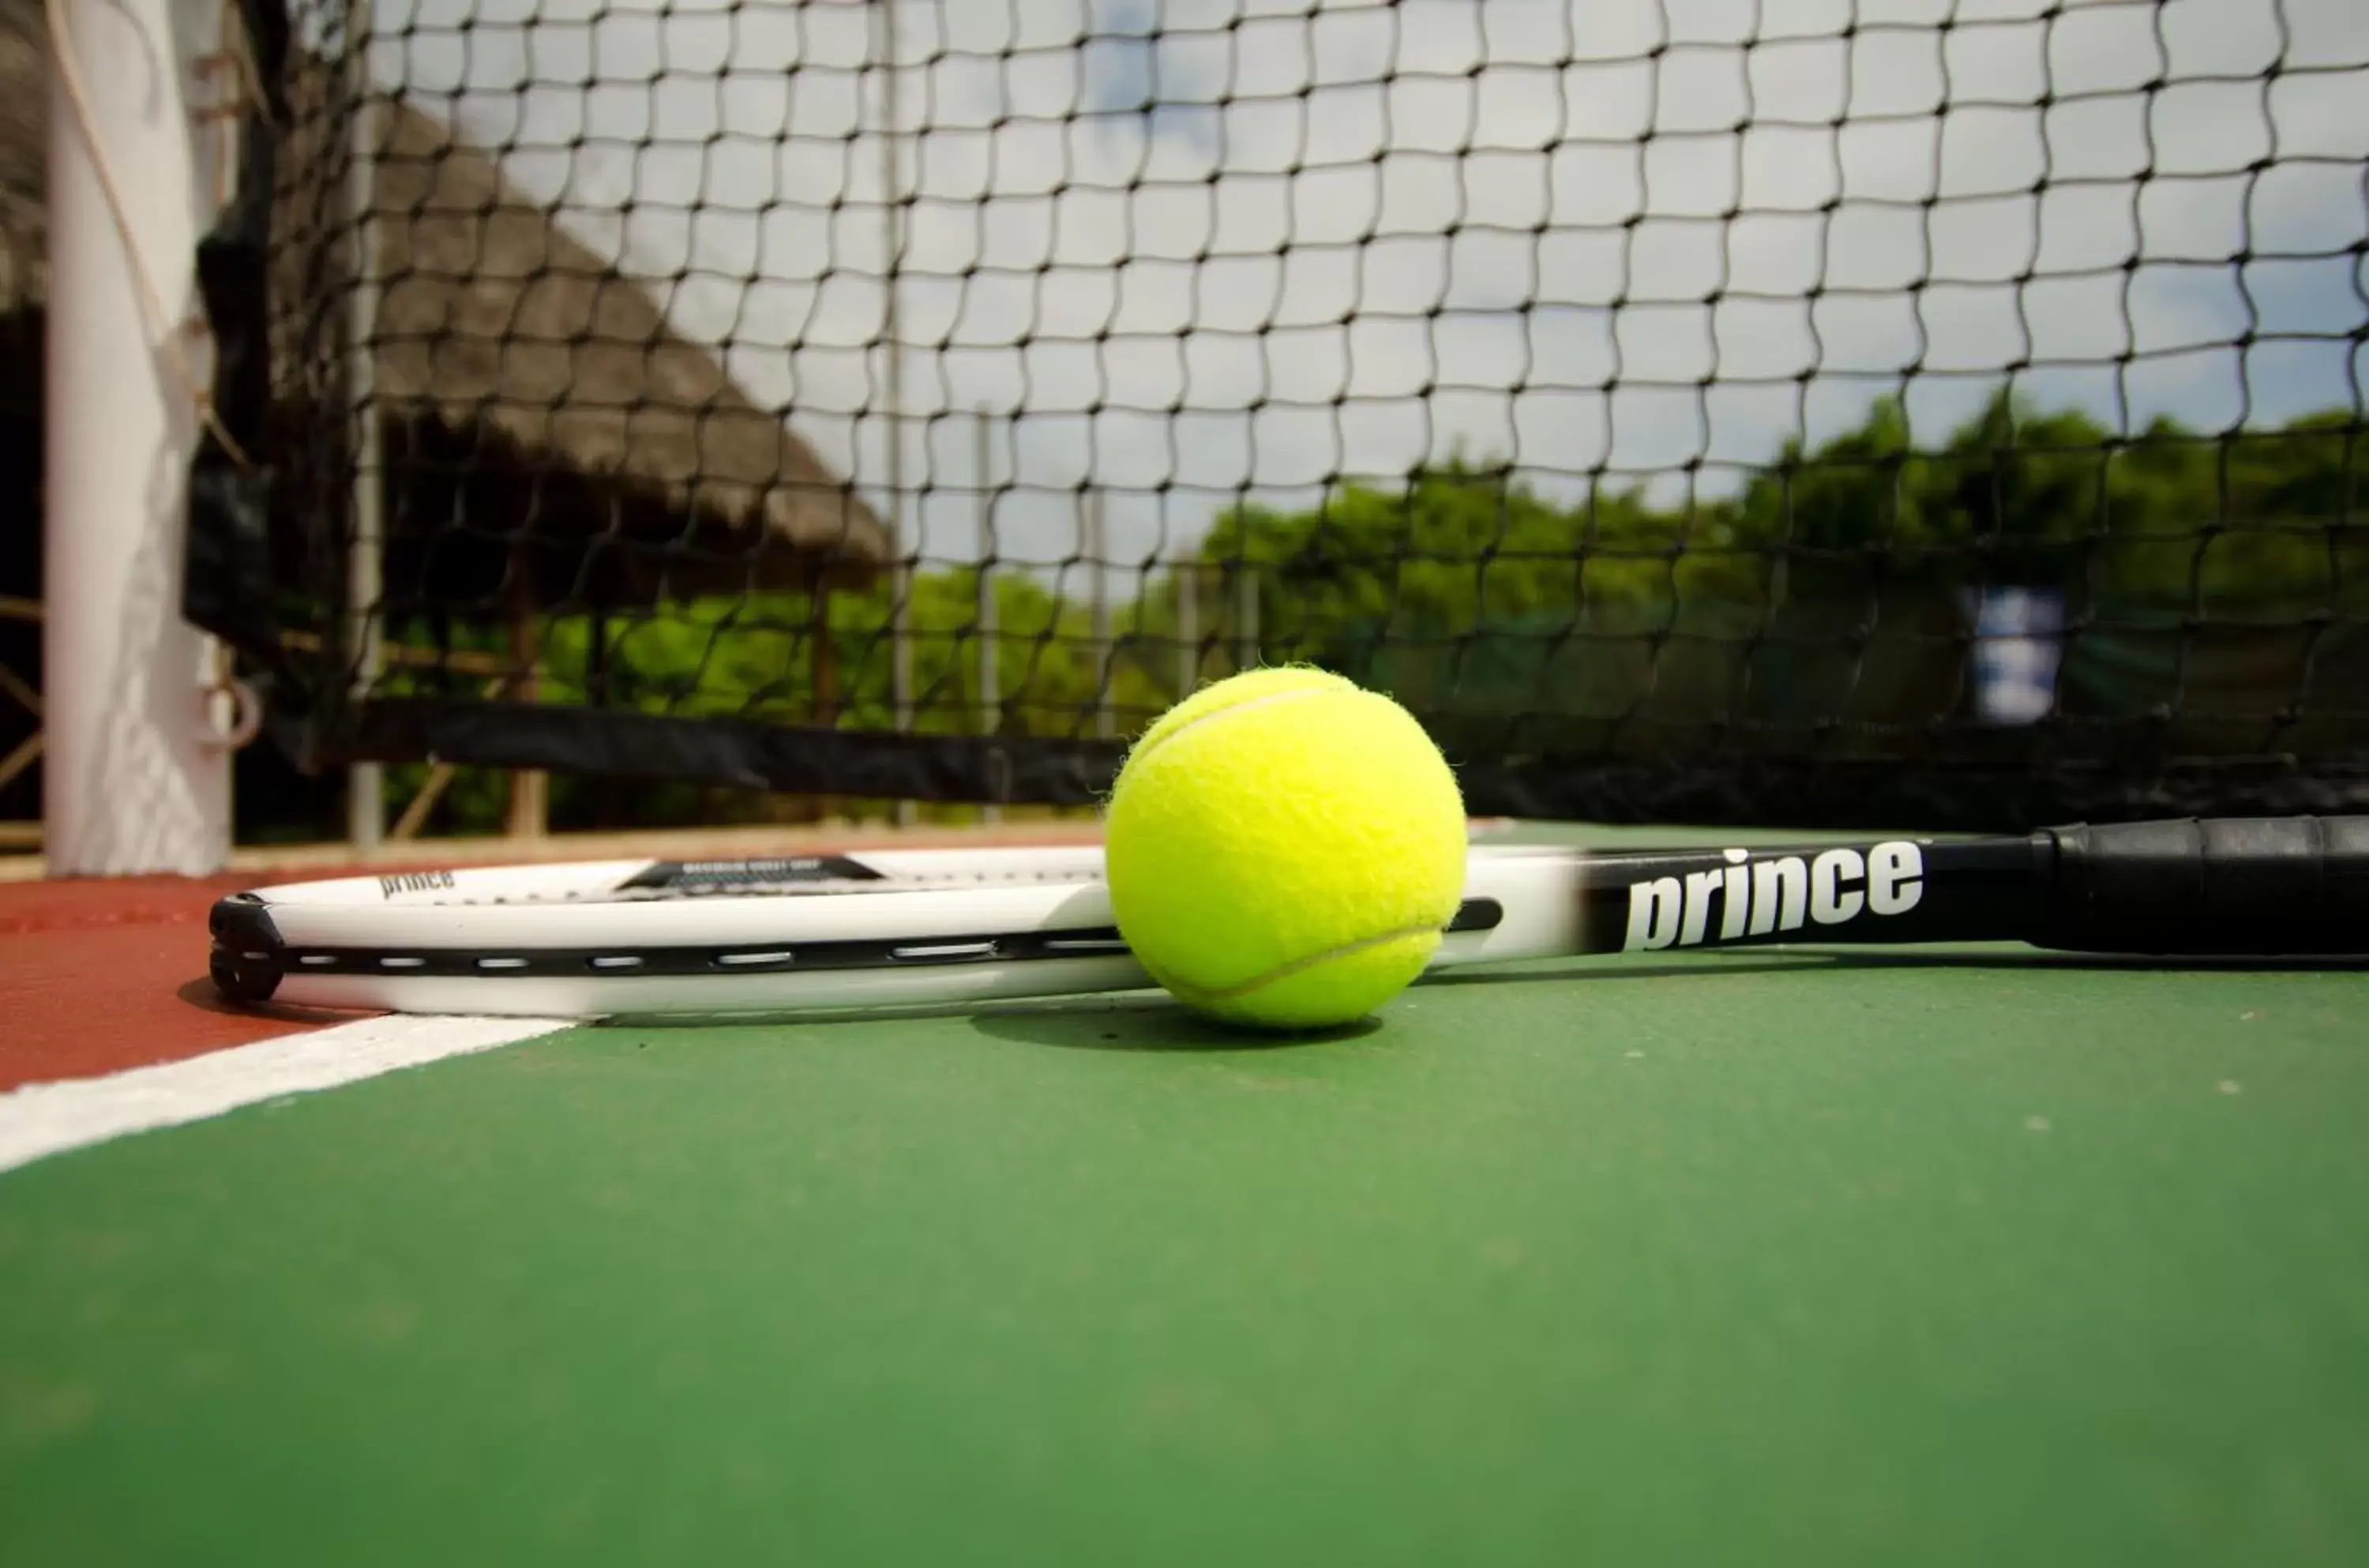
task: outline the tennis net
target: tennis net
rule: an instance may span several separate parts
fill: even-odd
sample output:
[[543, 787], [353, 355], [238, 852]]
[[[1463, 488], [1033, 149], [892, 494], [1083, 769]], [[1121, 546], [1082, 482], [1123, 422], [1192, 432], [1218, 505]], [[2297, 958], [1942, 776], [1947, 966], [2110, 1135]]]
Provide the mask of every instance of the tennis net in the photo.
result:
[[1137, 730], [1191, 685], [1254, 663], [1312, 660], [1398, 694], [1450, 751], [1477, 811], [1598, 819], [1994, 829], [2062, 818], [2369, 806], [2369, 530], [2363, 382], [2369, 340], [2369, 14], [2351, 0], [1882, 0], [1398, 3], [712, 4], [675, 0], [302, 0], [292, 14], [251, 0], [266, 94], [246, 122], [255, 190], [217, 234], [209, 295], [226, 344], [221, 402], [261, 461], [211, 449], [197, 475], [191, 606], [267, 679], [279, 743], [310, 767], [430, 759], [647, 784], [605, 795], [612, 812], [678, 810], [669, 786], [951, 803], [1090, 805]]

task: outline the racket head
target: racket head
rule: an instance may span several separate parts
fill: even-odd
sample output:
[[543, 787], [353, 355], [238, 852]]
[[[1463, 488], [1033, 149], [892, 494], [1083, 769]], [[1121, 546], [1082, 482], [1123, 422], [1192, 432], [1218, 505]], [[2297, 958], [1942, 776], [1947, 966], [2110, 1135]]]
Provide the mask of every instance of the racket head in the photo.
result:
[[[789, 1012], [956, 1002], [1150, 989], [1154, 983], [1125, 947], [1111, 912], [1099, 845], [910, 850], [721, 861], [609, 860], [389, 873], [259, 887], [219, 899], [212, 912], [214, 984], [232, 1001], [421, 1013], [583, 1017], [653, 1013]], [[1551, 909], [1575, 872], [1572, 854], [1536, 846], [1490, 844], [1471, 851], [1472, 886], [1439, 961], [1496, 956], [1511, 933], [1530, 948], [1556, 940]]]

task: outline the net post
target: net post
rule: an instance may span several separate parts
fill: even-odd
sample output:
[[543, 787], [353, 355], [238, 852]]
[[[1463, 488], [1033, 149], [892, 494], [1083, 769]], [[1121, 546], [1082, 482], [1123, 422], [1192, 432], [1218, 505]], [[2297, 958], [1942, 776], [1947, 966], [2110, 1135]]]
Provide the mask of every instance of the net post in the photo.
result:
[[1180, 701], [1191, 694], [1197, 685], [1200, 662], [1197, 601], [1200, 567], [1196, 554], [1189, 548], [1180, 551], [1173, 569], [1176, 589], [1176, 698]]
[[1102, 492], [1090, 485], [1080, 497], [1081, 547], [1086, 557], [1090, 612], [1090, 650], [1095, 682], [1093, 727], [1097, 738], [1108, 738], [1112, 734], [1111, 689], [1111, 621], [1106, 563], [1104, 559]]
[[[543, 651], [539, 607], [535, 599], [532, 561], [522, 545], [513, 545], [509, 592], [505, 595], [516, 700], [523, 704], [535, 704], [543, 695], [538, 672]], [[548, 834], [549, 774], [538, 769], [513, 769], [509, 773], [505, 831], [512, 840], [539, 840]]]
[[[353, 111], [346, 186], [354, 261], [349, 331], [349, 413], [355, 425], [354, 527], [349, 552], [347, 584], [348, 645], [353, 663], [350, 694], [357, 699], [368, 697], [381, 671], [383, 654], [379, 609], [383, 588], [383, 439], [376, 402], [375, 337], [381, 282], [374, 210], [376, 161], [380, 144], [381, 108], [372, 89], [369, 55], [375, 27], [372, 0], [351, 0], [349, 42]], [[348, 839], [352, 849], [366, 853], [381, 847], [385, 832], [383, 770], [376, 761], [352, 763], [348, 772]]]
[[180, 617], [189, 469], [212, 372], [195, 286], [195, 246], [215, 203], [215, 180], [190, 100], [199, 58], [214, 51], [224, 18], [218, 0], [65, 0], [49, 102], [50, 280], [46, 402], [44, 846], [51, 876], [204, 875], [226, 866], [232, 843], [232, 744], [212, 718], [212, 642]]
[[[883, 337], [887, 438], [887, 534], [890, 552], [890, 645], [893, 729], [900, 737], [911, 729], [911, 656], [909, 601], [912, 581], [904, 528], [902, 355], [898, 315], [902, 235], [902, 191], [896, 10], [894, 0], [872, 0], [880, 81], [880, 143], [884, 273]], [[912, 800], [901, 797], [893, 803], [894, 820], [900, 826], [910, 826], [915, 815]]]
[[1254, 567], [1246, 554], [1242, 559], [1233, 583], [1235, 602], [1235, 660], [1238, 670], [1247, 670], [1258, 664], [1261, 635], [1259, 624], [1260, 601]]
[[[980, 734], [992, 736], [1000, 727], [998, 609], [993, 572], [995, 555], [994, 501], [990, 475], [991, 460], [988, 407], [982, 405], [974, 409], [974, 475], [978, 489], [977, 542], [979, 562], [976, 582], [976, 619], [978, 646], [978, 679]], [[982, 821], [992, 826], [1002, 818], [1001, 806], [991, 801], [982, 808]]]

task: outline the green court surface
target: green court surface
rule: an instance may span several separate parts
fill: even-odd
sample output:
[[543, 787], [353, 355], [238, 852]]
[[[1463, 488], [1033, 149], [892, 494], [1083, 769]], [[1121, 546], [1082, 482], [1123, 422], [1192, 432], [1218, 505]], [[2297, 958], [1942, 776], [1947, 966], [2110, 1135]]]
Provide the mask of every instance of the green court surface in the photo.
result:
[[591, 1027], [44, 1161], [0, 1179], [0, 1553], [11, 1564], [1034, 1563], [1154, 1564], [2361, 1564], [2369, 1553], [2369, 973], [2085, 963], [1986, 950], [1595, 960], [1420, 987], [1361, 1033], [1252, 1047], [1145, 997], [830, 1024]]

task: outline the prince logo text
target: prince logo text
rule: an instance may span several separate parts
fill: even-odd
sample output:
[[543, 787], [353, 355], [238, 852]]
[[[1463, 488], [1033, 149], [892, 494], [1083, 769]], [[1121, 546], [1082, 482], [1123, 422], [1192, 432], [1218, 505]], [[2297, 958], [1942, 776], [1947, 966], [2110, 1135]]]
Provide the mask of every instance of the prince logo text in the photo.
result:
[[1838, 847], [1811, 855], [1784, 855], [1755, 861], [1747, 850], [1727, 849], [1722, 868], [1656, 878], [1630, 885], [1625, 951], [1649, 950], [1758, 936], [1815, 925], [1841, 925], [1861, 916], [1894, 917], [1915, 909], [1922, 898], [1924, 864], [1918, 845], [1903, 840], [1878, 843], [1864, 851]]

